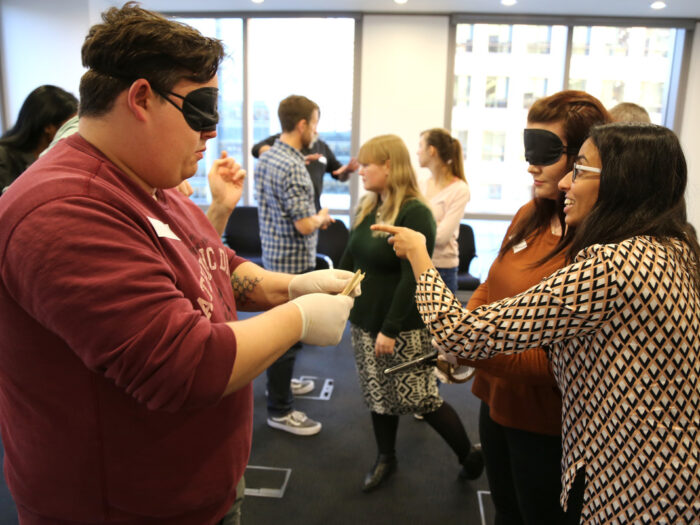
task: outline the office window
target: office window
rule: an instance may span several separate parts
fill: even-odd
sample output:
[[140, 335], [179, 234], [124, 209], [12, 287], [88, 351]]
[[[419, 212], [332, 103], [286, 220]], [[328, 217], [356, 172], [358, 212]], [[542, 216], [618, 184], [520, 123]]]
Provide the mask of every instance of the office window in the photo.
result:
[[591, 27], [576, 27], [573, 32], [572, 41], [572, 55], [590, 55], [591, 39]]
[[526, 87], [523, 93], [523, 107], [528, 110], [536, 100], [547, 95], [548, 78], [529, 78], [526, 82]]
[[578, 88], [579, 79], [585, 79], [584, 89], [601, 100], [604, 105], [609, 108], [620, 102], [634, 102], [645, 107], [654, 123], [663, 124], [666, 112], [667, 94], [670, 85], [672, 58], [675, 53], [676, 29], [635, 27], [624, 28], [608, 27], [588, 27], [576, 26], [574, 30], [574, 41], [577, 34], [590, 34], [590, 53], [586, 55], [575, 55], [571, 56], [569, 88]]
[[639, 104], [644, 107], [650, 114], [660, 114], [663, 108], [664, 87], [665, 87], [663, 82], [652, 82], [642, 81], [640, 85], [640, 91]]
[[[469, 52], [457, 45], [455, 52], [453, 107], [450, 126], [454, 136], [459, 138], [465, 153], [465, 170], [472, 196], [466, 213], [483, 214], [512, 214], [530, 197], [532, 180], [526, 170], [523, 154], [522, 130], [526, 124], [527, 109], [535, 99], [551, 94], [563, 88], [564, 64], [566, 53], [567, 29], [563, 26], [457, 24], [456, 35], [469, 32], [473, 39], [473, 50]], [[499, 35], [500, 42], [510, 42], [509, 53], [493, 54], [494, 37]], [[463, 86], [468, 76], [471, 88], [468, 99], [463, 96]], [[544, 51], [543, 42], [550, 41], [549, 53], [532, 51]]]
[[494, 161], [501, 162], [505, 161], [505, 153], [506, 133], [503, 131], [484, 131], [483, 135], [482, 150], [482, 160], [492, 162]]
[[[524, 159], [522, 131], [526, 124], [527, 112], [535, 100], [566, 88], [585, 91], [597, 97], [607, 108], [623, 101], [635, 102], [645, 107], [655, 123], [671, 126], [667, 104], [675, 95], [671, 90], [673, 59], [683, 51], [675, 48], [675, 43], [682, 41], [684, 29], [667, 28], [540, 25], [519, 25], [458, 23], [456, 29], [457, 41], [454, 64], [455, 88], [450, 126], [456, 137], [464, 135], [465, 169], [472, 196], [466, 211], [468, 217], [478, 216], [479, 224], [474, 227], [482, 268], [488, 269], [495, 256], [506, 225], [502, 217], [512, 215], [531, 198], [532, 182]], [[457, 89], [468, 75], [472, 88], [467, 98]], [[571, 31], [571, 49], [567, 49], [569, 33]], [[499, 228], [489, 229], [488, 225], [497, 223]], [[470, 44], [468, 53], [464, 44], [468, 39]], [[489, 242], [484, 242], [484, 235], [490, 235]], [[487, 244], [486, 254], [481, 248]]]
[[456, 135], [460, 143], [462, 150], [463, 158], [463, 162], [466, 162], [468, 157], [468, 142], [469, 134], [467, 130], [459, 130]]
[[506, 108], [508, 100], [509, 77], [499, 77], [491, 76], [486, 78], [485, 106], [488, 108]]
[[[291, 94], [301, 94], [315, 101], [320, 107], [319, 135], [332, 149], [341, 163], [349, 162], [352, 120], [354, 45], [355, 21], [351, 18], [254, 18], [249, 20], [248, 29], [249, 58], [248, 63], [249, 83], [253, 109], [253, 130], [257, 140], [280, 131], [277, 109], [280, 101]], [[325, 176], [321, 205], [334, 209], [348, 210], [350, 206], [349, 185]], [[249, 199], [254, 203], [253, 184], [254, 171], [250, 170]]]
[[488, 37], [488, 53], [510, 53], [512, 48], [512, 26], [508, 25], [487, 25]]
[[459, 106], [468, 107], [470, 102], [471, 80], [471, 75], [457, 75], [455, 78], [454, 89], [453, 106]]
[[620, 28], [606, 27], [604, 28], [599, 28], [599, 36], [605, 49], [605, 53], [610, 56], [629, 56], [629, 41], [630, 33], [628, 28]]
[[587, 83], [585, 79], [570, 79], [568, 89], [574, 90], [585, 91], [586, 91], [586, 89]]
[[551, 26], [523, 26], [523, 32], [526, 33], [527, 42], [526, 47], [528, 53], [533, 54], [549, 54], [551, 50], [552, 28]]
[[[239, 18], [179, 18], [207, 35], [223, 40], [227, 55], [219, 71], [219, 105], [220, 121], [215, 139], [211, 140], [197, 175], [190, 180], [195, 192], [193, 197], [198, 204], [210, 203], [206, 174], [209, 167], [224, 149], [248, 169], [247, 190], [242, 202], [253, 205], [254, 169], [250, 149], [254, 143], [280, 131], [277, 109], [280, 101], [290, 94], [302, 94], [317, 102], [322, 110], [318, 129], [320, 137], [327, 142], [341, 163], [349, 162], [352, 118], [355, 22], [353, 18], [252, 18], [247, 20], [247, 40], [243, 40], [243, 20]], [[350, 210], [350, 194], [348, 184], [338, 182], [330, 177], [325, 177], [321, 204], [333, 209]], [[243, 54], [245, 45], [248, 50], [248, 78], [243, 77]], [[248, 137], [244, 137], [244, 107], [248, 107]], [[248, 82], [249, 100], [244, 100], [243, 86]], [[308, 67], [312, 62], [323, 67]]]
[[474, 24], [461, 24], [458, 25], [456, 34], [457, 46], [462, 52], [473, 52]]
[[675, 31], [672, 29], [666, 29], [646, 28], [645, 33], [644, 56], [649, 57], [654, 57], [666, 58], [673, 49], [673, 40]]
[[219, 87], [219, 98], [218, 102], [220, 119], [217, 129], [217, 137], [208, 142], [204, 158], [200, 163], [196, 175], [189, 180], [194, 192], [192, 198], [197, 204], [205, 205], [211, 202], [207, 178], [208, 169], [223, 150], [243, 164], [245, 157], [243, 149], [243, 21], [239, 18], [180, 18], [179, 21], [189, 24], [205, 35], [221, 39], [224, 45], [226, 56], [222, 63], [218, 73]]
[[601, 101], [609, 107], [611, 107], [621, 102], [625, 101], [625, 83], [621, 80], [602, 80], [600, 93], [599, 97]]
[[502, 196], [502, 184], [488, 184], [488, 198], [491, 200], [500, 200]]

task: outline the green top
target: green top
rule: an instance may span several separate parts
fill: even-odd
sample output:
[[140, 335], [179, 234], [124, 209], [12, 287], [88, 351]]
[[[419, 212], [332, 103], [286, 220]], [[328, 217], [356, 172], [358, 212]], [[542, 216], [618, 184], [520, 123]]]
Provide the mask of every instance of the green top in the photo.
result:
[[[401, 331], [423, 328], [424, 324], [416, 308], [414, 295], [416, 284], [410, 264], [407, 260], [399, 259], [395, 254], [385, 235], [370, 231], [370, 226], [376, 222], [376, 207], [351, 232], [347, 247], [339, 265], [341, 269], [353, 271], [360, 269], [366, 274], [361, 284], [362, 294], [355, 299], [354, 306], [350, 314], [350, 322], [373, 334], [380, 332], [389, 337], [395, 338]], [[424, 234], [429, 251], [432, 256], [435, 239], [436, 227], [432, 212], [426, 205], [417, 200], [413, 199], [403, 203], [394, 225], [411, 228]]]

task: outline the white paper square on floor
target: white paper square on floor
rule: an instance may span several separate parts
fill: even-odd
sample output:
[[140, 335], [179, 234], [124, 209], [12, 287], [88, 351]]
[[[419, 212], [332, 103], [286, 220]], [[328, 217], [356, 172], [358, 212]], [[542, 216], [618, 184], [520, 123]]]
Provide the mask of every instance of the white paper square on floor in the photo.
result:
[[[298, 399], [307, 399], [327, 401], [330, 400], [334, 386], [334, 380], [331, 378], [327, 378], [323, 380], [320, 388], [316, 386], [313, 391], [308, 394], [297, 396]], [[302, 376], [298, 377], [301, 381], [309, 379], [313, 380], [317, 385], [319, 384], [318, 377], [314, 376]]]
[[252, 496], [276, 498], [283, 498], [292, 470], [289, 468], [280, 468], [257, 466], [248, 465], [245, 471], [245, 496]]
[[492, 525], [495, 521], [495, 510], [490, 491], [485, 491], [479, 490], [477, 493], [479, 504], [479, 509], [481, 521], [481, 525]]

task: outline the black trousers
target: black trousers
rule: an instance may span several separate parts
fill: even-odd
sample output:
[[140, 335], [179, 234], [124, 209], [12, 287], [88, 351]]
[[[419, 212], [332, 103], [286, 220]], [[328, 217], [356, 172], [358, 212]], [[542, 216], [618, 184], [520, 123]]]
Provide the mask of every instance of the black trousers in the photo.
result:
[[577, 524], [580, 518], [584, 477], [578, 478], [569, 496], [568, 511], [564, 513], [559, 503], [561, 490], [561, 437], [535, 433], [502, 426], [491, 419], [488, 405], [482, 402], [479, 419], [479, 431], [491, 495], [496, 509], [495, 525], [538, 525]]

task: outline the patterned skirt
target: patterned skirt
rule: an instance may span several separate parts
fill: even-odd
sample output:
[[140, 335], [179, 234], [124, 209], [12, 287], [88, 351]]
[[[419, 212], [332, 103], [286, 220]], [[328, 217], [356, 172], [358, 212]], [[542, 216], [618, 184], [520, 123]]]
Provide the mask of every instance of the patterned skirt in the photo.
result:
[[388, 415], [404, 415], [413, 413], [424, 414], [437, 410], [443, 403], [437, 387], [437, 380], [433, 373], [433, 367], [418, 367], [392, 375], [386, 375], [382, 372], [388, 368], [418, 357], [431, 350], [430, 337], [428, 329], [420, 329], [401, 332], [396, 339], [393, 355], [375, 356], [374, 349], [376, 336], [351, 323], [351, 336], [361, 390], [365, 403], [372, 412]]

